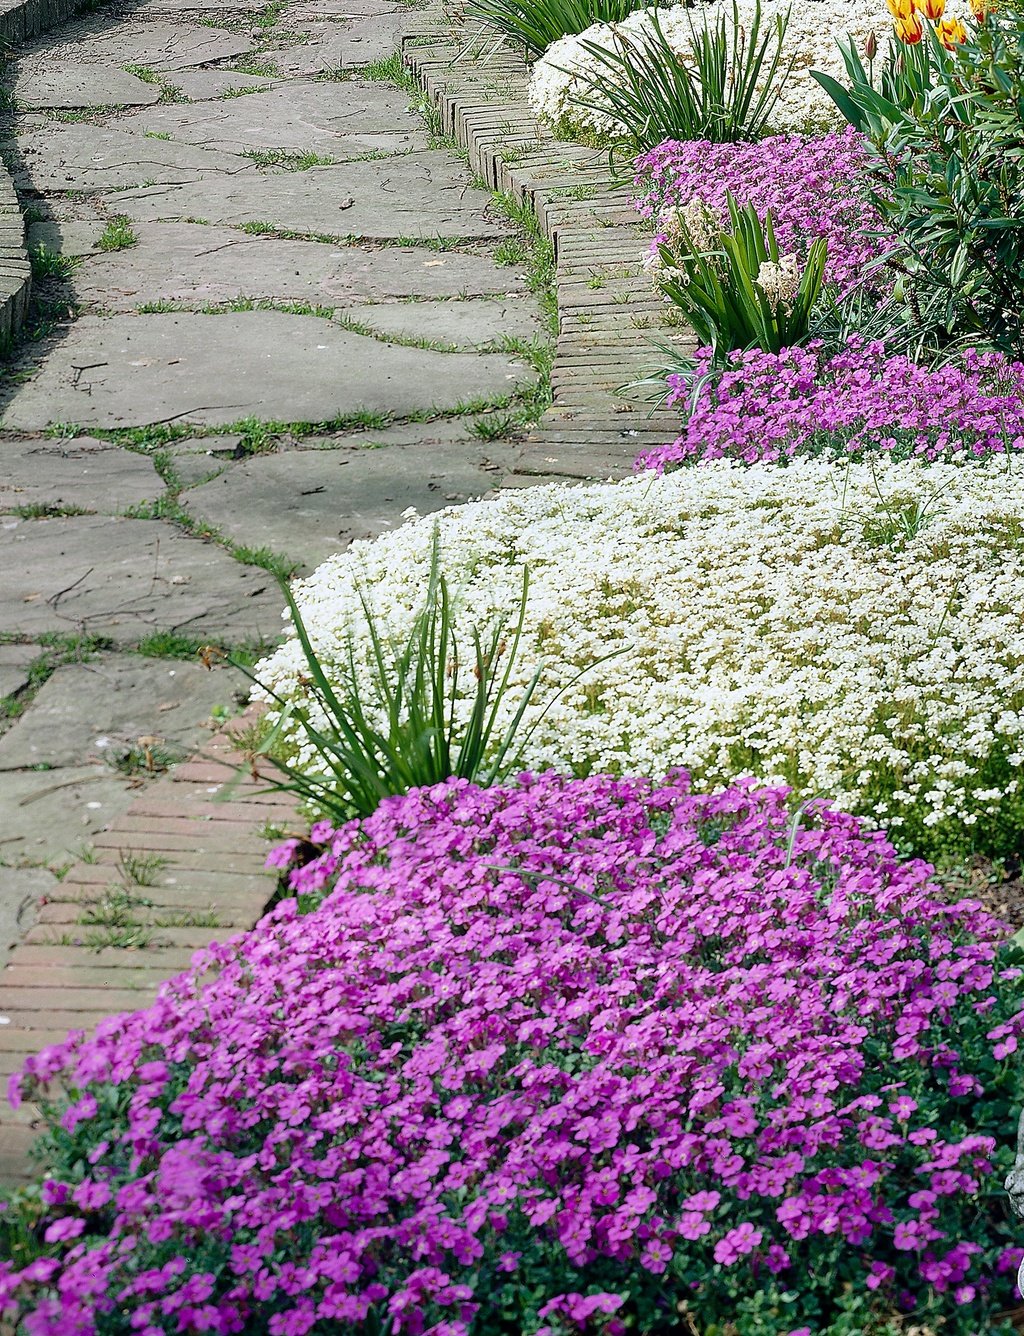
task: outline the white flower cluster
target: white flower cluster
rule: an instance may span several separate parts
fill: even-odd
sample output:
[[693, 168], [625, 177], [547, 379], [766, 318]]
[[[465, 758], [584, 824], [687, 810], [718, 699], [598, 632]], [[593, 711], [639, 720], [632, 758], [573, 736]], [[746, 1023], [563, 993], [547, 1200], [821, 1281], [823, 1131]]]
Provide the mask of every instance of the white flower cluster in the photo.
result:
[[[529, 89], [530, 106], [539, 119], [608, 138], [621, 130], [610, 110], [603, 110], [601, 96], [590, 84], [596, 74], [607, 78], [611, 72], [586, 49], [587, 44], [621, 52], [626, 42], [642, 42], [655, 34], [651, 16], [655, 15], [664, 37], [683, 62], [691, 60], [693, 33], [705, 25], [717, 26], [723, 17], [730, 32], [734, 0], [711, 0], [706, 4], [637, 10], [620, 24], [595, 23], [578, 36], [564, 37], [551, 45], [533, 67]], [[837, 40], [850, 35], [861, 48], [870, 33], [874, 33], [882, 53], [893, 29], [888, 11], [875, 0], [867, 6], [839, 0], [827, 4], [814, 0], [761, 0], [762, 37], [772, 32], [776, 18], [791, 12], [783, 52], [783, 67], [793, 60], [793, 67], [772, 115], [769, 128], [778, 133], [813, 131], [840, 125], [841, 118], [831, 100], [808, 73], [813, 68], [845, 82], [846, 74]], [[755, 0], [738, 0], [738, 14], [743, 29], [749, 34], [755, 14]], [[598, 107], [580, 107], [575, 98], [598, 103]]]
[[756, 285], [761, 289], [771, 308], [777, 315], [781, 308], [786, 313], [791, 311], [799, 291], [802, 277], [802, 269], [798, 259], [795, 255], [780, 256], [779, 262], [765, 261], [759, 267], [755, 280]]
[[[525, 634], [512, 682], [521, 689], [543, 663], [541, 685], [523, 724], [528, 729], [552, 696], [581, 667], [598, 663], [544, 715], [521, 757], [525, 766], [660, 775], [675, 764], [690, 767], [700, 785], [717, 786], [746, 773], [826, 797], [892, 827], [975, 822], [1014, 798], [1024, 741], [1024, 629], [1019, 608], [1024, 576], [1021, 479], [1004, 461], [955, 466], [880, 461], [871, 466], [804, 459], [784, 468], [746, 468], [726, 461], [613, 483], [513, 491], [422, 519], [330, 559], [296, 590], [318, 654], [328, 665], [345, 662], [350, 635], [361, 663], [371, 651], [357, 590], [369, 589], [379, 617], [401, 638], [424, 597], [436, 527], [463, 635], [517, 609], [524, 565], [531, 575]], [[305, 664], [293, 638], [256, 671], [286, 698], [305, 697]], [[317, 759], [294, 738], [302, 763], [314, 768]], [[506, 718], [520, 699], [515, 691], [506, 703]]]

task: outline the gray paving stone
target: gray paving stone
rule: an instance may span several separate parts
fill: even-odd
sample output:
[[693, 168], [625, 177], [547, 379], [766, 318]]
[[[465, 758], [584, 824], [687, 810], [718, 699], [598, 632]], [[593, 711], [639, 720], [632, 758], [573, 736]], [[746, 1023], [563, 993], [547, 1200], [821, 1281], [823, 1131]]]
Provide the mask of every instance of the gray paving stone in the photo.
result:
[[482, 345], [498, 343], [503, 337], [529, 339], [541, 337], [544, 331], [543, 321], [535, 302], [527, 297], [501, 301], [481, 299], [449, 302], [439, 305], [435, 302], [402, 302], [365, 305], [345, 309], [336, 314], [340, 320], [351, 320], [380, 333], [442, 342], [450, 346], [469, 349]]
[[206, 726], [215, 706], [230, 705], [246, 679], [231, 669], [206, 670], [197, 662], [106, 654], [84, 662], [60, 667], [45, 683], [26, 712], [0, 740], [0, 771], [24, 770], [43, 765], [56, 768], [113, 761], [142, 737], [159, 737], [167, 750], [186, 752], [196, 749], [208, 735]]
[[208, 17], [244, 19], [252, 16], [252, 8], [242, 0], [138, 0], [133, 7], [133, 14], [137, 17], [159, 16], [165, 14], [190, 16], [194, 14]]
[[220, 68], [176, 71], [172, 81], [185, 97], [194, 102], [221, 98], [226, 94], [237, 90], [257, 88], [263, 91], [276, 85], [276, 80]]
[[417, 3], [408, 3], [404, 0], [395, 3], [388, 0], [295, 0], [284, 9], [281, 18], [281, 26], [290, 30], [300, 30], [311, 26], [323, 25], [326, 19], [336, 23], [357, 18], [369, 19], [386, 17], [403, 12], [407, 13], [426, 8], [422, 0]]
[[327, 71], [342, 71], [359, 68], [392, 55], [400, 48], [403, 36], [422, 24], [422, 16], [404, 6], [400, 8], [380, 6], [380, 12], [355, 18], [348, 22], [320, 23], [312, 21], [301, 24], [309, 39], [301, 45], [266, 48], [261, 57], [273, 61], [282, 75], [307, 75]]
[[[13, 695], [20, 691], [27, 685], [29, 680], [28, 669], [34, 660], [40, 657], [42, 652], [39, 646], [18, 644], [0, 644], [0, 698]], [[2, 847], [0, 847], [0, 858], [2, 858]]]
[[115, 127], [85, 122], [44, 127], [19, 136], [18, 145], [24, 167], [13, 174], [17, 185], [42, 193], [75, 190], [116, 190], [146, 184], [172, 185], [196, 180], [218, 172], [231, 175], [256, 173], [253, 163], [243, 157], [133, 134]]
[[296, 422], [324, 422], [363, 410], [404, 414], [447, 407], [478, 396], [497, 397], [534, 377], [526, 364], [503, 354], [442, 353], [387, 344], [339, 329], [334, 323], [317, 318], [265, 311], [214, 315], [173, 314], [79, 319], [47, 357], [36, 378], [17, 388], [1, 421], [8, 430], [39, 430], [56, 421], [106, 428], [169, 422], [225, 425], [253, 416]]
[[86, 632], [107, 636], [118, 644], [133, 644], [154, 630], [172, 630], [208, 639], [237, 643], [276, 635], [280, 627], [280, 596], [273, 578], [261, 569], [243, 566], [218, 546], [191, 538], [159, 521], [80, 517], [30, 521], [0, 519], [0, 567], [3, 571], [3, 597], [0, 601], [0, 631], [34, 636], [47, 631]]
[[[137, 795], [137, 790], [106, 765], [98, 764], [40, 772], [14, 772], [0, 775], [0, 858], [9, 863], [27, 860], [57, 863], [80, 851], [91, 835], [102, 829], [126, 810]], [[0, 888], [7, 882], [8, 871], [0, 869]], [[18, 924], [20, 937], [31, 924]], [[32, 913], [30, 903], [23, 912]], [[17, 890], [18, 878], [12, 883]], [[30, 885], [29, 895], [35, 897]]]
[[143, 66], [161, 72], [170, 72], [246, 55], [254, 48], [251, 39], [230, 32], [193, 23], [112, 21], [109, 17], [101, 15], [60, 29], [55, 37], [46, 37], [32, 44], [21, 61], [28, 69], [39, 63], [46, 68], [80, 62], [107, 64], [119, 69], [127, 65]]
[[339, 83], [295, 81], [277, 85], [266, 92], [213, 103], [163, 105], [120, 119], [122, 128], [171, 134], [173, 140], [231, 152], [279, 149], [339, 157], [378, 148], [387, 151], [427, 147], [421, 119], [410, 109], [408, 93], [387, 85], [357, 80]]
[[104, 222], [98, 220], [50, 220], [30, 224], [27, 229], [27, 243], [30, 248], [44, 248], [54, 253], [70, 257], [78, 257], [96, 252], [96, 247], [105, 229]]
[[[58, 882], [53, 873], [42, 867], [11, 867], [0, 864], [0, 965], [7, 953], [35, 923], [40, 901], [56, 888]], [[0, 859], [4, 858], [4, 842], [0, 839]]]
[[520, 271], [497, 265], [488, 257], [454, 251], [440, 252], [414, 247], [371, 248], [252, 236], [228, 228], [184, 223], [136, 224], [140, 244], [128, 250], [94, 255], [71, 276], [78, 299], [114, 311], [131, 311], [144, 302], [171, 301], [194, 305], [228, 303], [242, 297], [296, 301], [335, 306], [374, 298], [508, 295], [526, 287]]
[[162, 89], [123, 70], [100, 64], [75, 64], [43, 65], [37, 60], [18, 65], [13, 81], [13, 92], [18, 108], [74, 109], [107, 106], [147, 106], [159, 100]]
[[468, 435], [465, 423], [439, 423], [401, 429], [406, 442], [377, 449], [386, 433], [369, 433], [344, 441], [337, 448], [259, 456], [233, 466], [213, 481], [189, 492], [184, 498], [189, 512], [214, 524], [239, 543], [267, 542], [271, 547], [283, 546], [310, 569], [357, 538], [370, 538], [397, 526], [409, 506], [424, 514], [484, 494], [498, 485], [516, 450], [511, 444], [481, 441]]
[[72, 506], [91, 511], [114, 514], [160, 495], [165, 488], [151, 461], [139, 454], [90, 438], [77, 438], [70, 441], [40, 439], [0, 441], [0, 511], [9, 511], [31, 505], [55, 507]]
[[180, 185], [126, 191], [117, 195], [116, 208], [137, 221], [180, 221], [194, 219], [223, 224], [264, 223], [279, 229], [320, 235], [374, 239], [416, 238], [421, 239], [452, 238], [491, 239], [508, 234], [507, 226], [487, 213], [487, 197], [470, 187], [462, 166], [443, 152], [428, 150], [381, 161], [356, 162], [298, 172], [262, 173], [255, 183], [251, 177], [214, 176]]

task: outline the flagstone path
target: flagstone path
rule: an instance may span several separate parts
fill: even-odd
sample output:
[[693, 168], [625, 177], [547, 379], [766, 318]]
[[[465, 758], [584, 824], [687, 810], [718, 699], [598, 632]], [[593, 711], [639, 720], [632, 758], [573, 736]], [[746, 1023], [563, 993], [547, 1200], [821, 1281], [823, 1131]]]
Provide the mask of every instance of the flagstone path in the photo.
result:
[[230, 670], [204, 671], [193, 651], [206, 642], [252, 652], [278, 634], [282, 601], [272, 570], [309, 569], [332, 551], [394, 525], [409, 505], [424, 513], [500, 486], [515, 449], [503, 425], [534, 387], [536, 351], [548, 336], [521, 264], [498, 263], [513, 231], [449, 146], [431, 138], [408, 90], [381, 76], [418, 11], [399, 0], [321, 0], [265, 5], [217, 0], [144, 0], [112, 5], [19, 48], [7, 74], [16, 113], [6, 121], [4, 152], [27, 214], [36, 272], [35, 338], [24, 344], [0, 381], [0, 949], [26, 930], [60, 869], [125, 810], [159, 765], [195, 751], [212, 712], [231, 713], [244, 683]]
[[[649, 332], [664, 314], [637, 262], [644, 240], [624, 187], [610, 189], [603, 155], [555, 143], [525, 112], [523, 63], [509, 51], [453, 63], [465, 41], [415, 0], [120, 0], [19, 48], [7, 72], [8, 112], [0, 144], [28, 221], [36, 288], [25, 339], [0, 378], [0, 962], [0, 1082], [43, 1044], [145, 1000], [202, 943], [255, 923], [275, 890], [262, 868], [268, 840], [300, 827], [294, 806], [235, 773], [241, 759], [229, 722], [244, 698], [245, 679], [195, 651], [212, 644], [252, 657], [281, 629], [279, 573], [307, 571], [329, 554], [397, 524], [409, 506], [423, 513], [506, 486], [627, 472], [638, 450], [671, 434], [672, 414], [649, 413], [644, 390], [620, 391], [652, 370]], [[560, 326], [545, 413], [551, 330], [535, 295], [544, 250], [507, 222], [490, 189], [535, 207], [553, 254]], [[25, 1179], [37, 1112], [0, 1107], [0, 1185]], [[0, 231], [10, 237], [14, 202], [0, 199]], [[21, 280], [15, 257], [0, 266], [15, 287]]]

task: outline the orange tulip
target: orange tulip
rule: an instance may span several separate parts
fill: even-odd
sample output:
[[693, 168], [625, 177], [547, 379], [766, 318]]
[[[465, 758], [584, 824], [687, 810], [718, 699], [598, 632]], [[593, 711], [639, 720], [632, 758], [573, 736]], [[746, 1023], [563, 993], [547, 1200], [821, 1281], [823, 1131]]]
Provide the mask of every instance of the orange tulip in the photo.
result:
[[915, 0], [915, 7], [920, 14], [935, 24], [942, 18], [945, 7], [945, 0]]
[[963, 23], [957, 18], [945, 20], [938, 24], [937, 33], [943, 45], [948, 49], [952, 49], [967, 40], [967, 32]]
[[909, 45], [917, 45], [923, 38], [923, 25], [918, 15], [914, 13], [909, 18], [898, 20], [895, 25], [896, 34], [900, 41]]
[[975, 20], [979, 23], [984, 23], [989, 13], [991, 13], [994, 7], [992, 0], [969, 0], [970, 9]]
[[914, 15], [914, 0], [886, 0], [887, 7], [892, 16], [897, 22], [909, 20]]

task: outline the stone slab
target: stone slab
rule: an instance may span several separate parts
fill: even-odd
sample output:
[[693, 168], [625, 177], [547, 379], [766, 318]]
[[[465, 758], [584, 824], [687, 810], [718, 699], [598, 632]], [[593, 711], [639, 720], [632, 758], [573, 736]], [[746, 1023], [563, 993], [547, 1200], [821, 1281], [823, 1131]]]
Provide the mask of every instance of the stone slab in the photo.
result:
[[502, 301], [480, 299], [447, 302], [442, 305], [434, 302], [400, 302], [365, 305], [345, 309], [336, 314], [384, 335], [394, 335], [407, 339], [427, 339], [466, 349], [499, 343], [502, 338], [534, 339], [544, 334], [543, 320], [535, 302], [527, 297]]
[[73, 63], [108, 64], [118, 69], [128, 65], [140, 66], [163, 72], [182, 70], [212, 62], [240, 58], [253, 50], [251, 39], [227, 31], [194, 23], [112, 21], [108, 16], [97, 15], [78, 23], [64, 26], [55, 38], [44, 38], [32, 44], [20, 62], [22, 67], [30, 70], [38, 65], [48, 69]]
[[162, 89], [123, 70], [100, 64], [57, 64], [40, 67], [39, 61], [30, 61], [23, 67], [19, 64], [14, 76], [12, 89], [17, 107], [27, 109], [75, 109], [109, 106], [148, 106], [159, 100]]
[[386, 84], [355, 80], [341, 83], [296, 81], [279, 85], [263, 93], [211, 103], [164, 105], [120, 119], [122, 128], [170, 134], [175, 141], [236, 153], [248, 150], [312, 151], [327, 156], [338, 156], [353, 136], [368, 148], [410, 148], [427, 146], [421, 120], [410, 108], [408, 94]]
[[190, 512], [220, 527], [237, 542], [261, 541], [285, 546], [310, 569], [355, 539], [372, 537], [400, 525], [402, 513], [410, 506], [425, 514], [484, 494], [498, 486], [516, 451], [508, 443], [480, 441], [469, 436], [465, 423], [439, 423], [401, 429], [406, 442], [376, 449], [385, 433], [368, 433], [341, 442], [337, 448], [252, 457], [183, 497]]
[[491, 239], [508, 234], [507, 226], [488, 212], [489, 198], [469, 185], [464, 168], [442, 151], [429, 150], [380, 161], [355, 162], [303, 171], [261, 175], [255, 184], [251, 178], [216, 176], [179, 185], [126, 191], [117, 196], [117, 209], [140, 222], [200, 220], [210, 223], [237, 225], [260, 222], [282, 230], [336, 237], [443, 239], [448, 238]]
[[37, 192], [118, 190], [145, 185], [173, 185], [223, 173], [229, 176], [256, 172], [253, 163], [243, 157], [129, 133], [114, 126], [85, 122], [50, 126], [20, 135], [18, 149], [23, 166], [14, 173], [15, 184]]
[[398, 3], [390, 3], [386, 0], [293, 0], [282, 13], [281, 25], [288, 30], [302, 30], [325, 25], [325, 20], [335, 23], [357, 19], [379, 19], [425, 7], [424, 0], [402, 0]]
[[45, 683], [26, 712], [0, 740], [0, 771], [23, 770], [42, 765], [49, 767], [79, 766], [115, 758], [143, 737], [159, 737], [167, 748], [185, 753], [196, 749], [208, 735], [205, 727], [215, 706], [230, 705], [245, 679], [228, 669], [206, 670], [198, 662], [111, 655], [102, 655], [87, 661], [60, 667]]
[[70, 257], [78, 257], [96, 252], [96, 247], [105, 229], [102, 220], [48, 220], [30, 224], [27, 229], [27, 243], [30, 249], [43, 248], [53, 253]]
[[[4, 963], [8, 953], [35, 923], [40, 901], [59, 885], [52, 872], [43, 867], [11, 867], [0, 864], [0, 967]], [[4, 858], [4, 845], [0, 842], [0, 859]]]
[[263, 311], [214, 315], [176, 314], [80, 318], [47, 357], [35, 379], [17, 387], [1, 422], [7, 429], [36, 431], [58, 421], [110, 428], [170, 422], [225, 425], [253, 416], [293, 422], [326, 422], [365, 410], [399, 415], [441, 409], [471, 398], [504, 395], [534, 377], [526, 364], [504, 354], [443, 353], [391, 345], [342, 330], [321, 318]]
[[142, 455], [85, 437], [68, 441], [37, 439], [0, 441], [0, 511], [8, 511], [30, 505], [67, 506], [112, 514], [161, 495], [164, 486], [151, 461]]
[[220, 68], [182, 70], [175, 73], [173, 83], [185, 97], [194, 102], [220, 98], [239, 90], [259, 89], [263, 91], [275, 85], [275, 80]]
[[[38, 646], [17, 644], [0, 644], [0, 698], [11, 696], [22, 690], [29, 682], [28, 667], [39, 657], [42, 651]], [[0, 859], [2, 859], [2, 848], [0, 848]]]
[[136, 790], [105, 765], [93, 765], [38, 772], [25, 771], [0, 774], [0, 858], [7, 862], [30, 861], [56, 863], [79, 851], [92, 834], [102, 829], [130, 806]]
[[154, 630], [172, 630], [212, 641], [249, 642], [276, 635], [280, 628], [281, 597], [273, 578], [262, 569], [244, 566], [218, 546], [192, 538], [159, 521], [79, 517], [29, 521], [0, 519], [0, 568], [3, 572], [4, 599], [0, 602], [0, 632], [34, 635], [51, 631], [96, 633], [121, 644], [133, 644]]
[[252, 7], [243, 0], [139, 0], [133, 7], [133, 13], [137, 16], [143, 16], [164, 14], [183, 15], [199, 14], [204, 15], [224, 15], [240, 18], [252, 17]]
[[282, 75], [310, 75], [325, 71], [341, 71], [360, 68], [379, 60], [386, 59], [400, 48], [404, 35], [421, 25], [422, 17], [407, 7], [393, 8], [381, 6], [381, 12], [355, 18], [350, 21], [329, 23], [305, 22], [298, 24], [307, 35], [307, 41], [300, 45], [268, 48], [261, 54], [263, 58], [273, 61]]
[[72, 280], [77, 299], [114, 311], [131, 311], [144, 302], [170, 301], [193, 305], [227, 303], [243, 297], [265, 300], [303, 301], [330, 306], [371, 299], [505, 295], [525, 290], [522, 271], [494, 264], [490, 258], [456, 251], [438, 252], [418, 247], [363, 247], [251, 236], [229, 228], [183, 223], [137, 224], [138, 245], [128, 250], [95, 255], [73, 273]]

